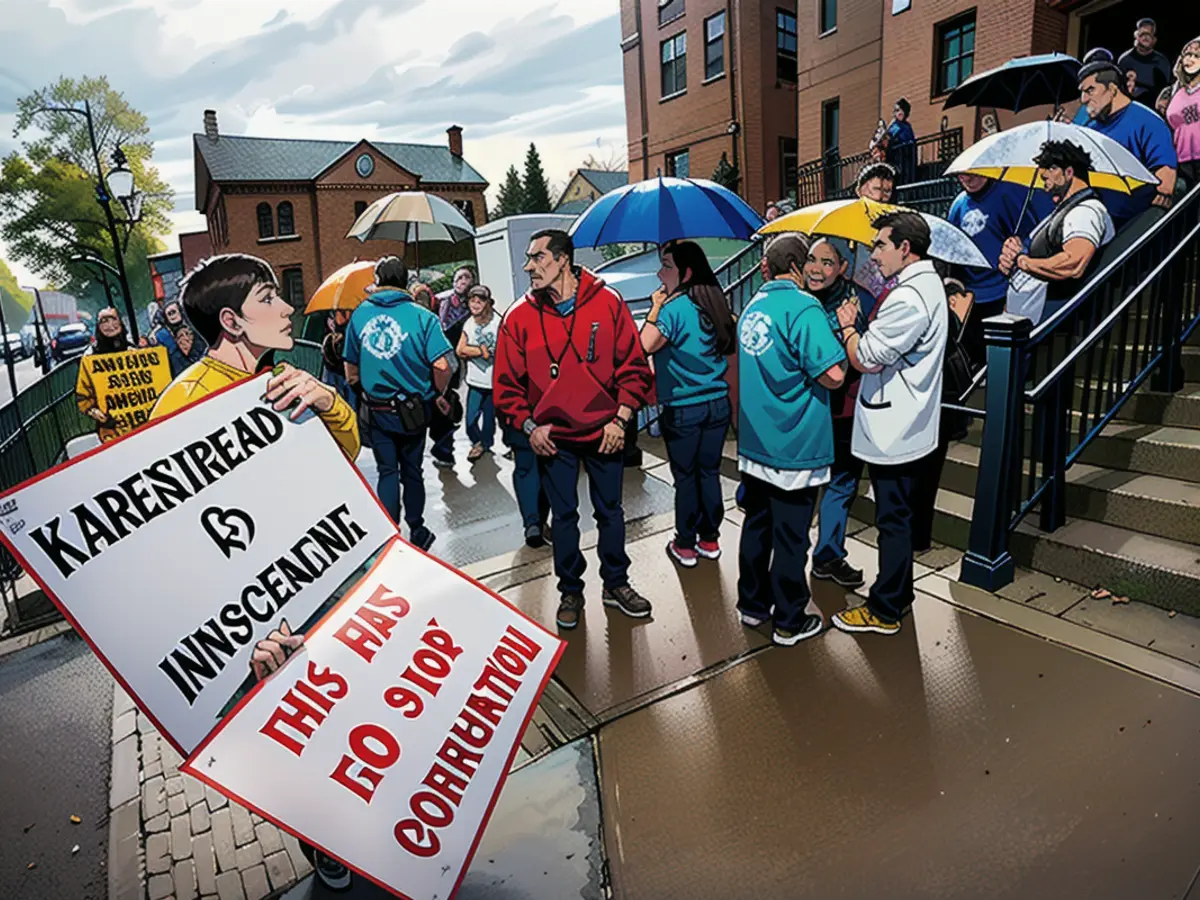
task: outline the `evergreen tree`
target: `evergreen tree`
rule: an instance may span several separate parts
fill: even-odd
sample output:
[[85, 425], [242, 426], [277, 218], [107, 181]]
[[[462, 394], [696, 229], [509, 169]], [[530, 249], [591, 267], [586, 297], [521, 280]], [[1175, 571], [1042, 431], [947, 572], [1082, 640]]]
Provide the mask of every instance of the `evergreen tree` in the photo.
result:
[[740, 174], [737, 167], [733, 166], [729, 161], [726, 154], [722, 152], [722, 156], [712, 176], [712, 181], [732, 191], [737, 191], [740, 178]]
[[506, 174], [506, 178], [498, 193], [498, 200], [494, 216], [496, 218], [501, 218], [522, 213], [525, 207], [524, 190], [522, 186], [519, 172], [515, 166], [510, 166]]
[[523, 212], [528, 213], [547, 213], [551, 211], [551, 202], [548, 182], [542, 167], [541, 161], [535, 145], [531, 143], [525, 162], [523, 186], [524, 205]]

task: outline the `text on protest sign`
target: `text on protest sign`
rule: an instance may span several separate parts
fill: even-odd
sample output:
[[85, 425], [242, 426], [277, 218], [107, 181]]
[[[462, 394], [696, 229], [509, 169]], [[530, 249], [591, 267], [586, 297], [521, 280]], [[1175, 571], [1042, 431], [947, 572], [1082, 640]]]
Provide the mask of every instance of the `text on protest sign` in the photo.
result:
[[565, 644], [490, 592], [443, 564], [396, 540], [280, 670], [256, 687], [181, 768], [384, 886], [410, 900], [449, 899], [465, 872], [528, 720]]
[[88, 367], [95, 390], [98, 408], [112, 416], [116, 423], [116, 432], [121, 436], [147, 423], [153, 406], [172, 380], [167, 352], [162, 346], [112, 353], [84, 355], [80, 364]]
[[220, 714], [250, 674], [249, 660], [254, 645], [285, 619], [298, 630], [397, 530], [317, 416], [307, 414], [294, 423], [262, 401], [266, 375], [223, 391], [8, 493], [0, 504], [4, 539], [172, 742], [186, 755], [215, 727]]

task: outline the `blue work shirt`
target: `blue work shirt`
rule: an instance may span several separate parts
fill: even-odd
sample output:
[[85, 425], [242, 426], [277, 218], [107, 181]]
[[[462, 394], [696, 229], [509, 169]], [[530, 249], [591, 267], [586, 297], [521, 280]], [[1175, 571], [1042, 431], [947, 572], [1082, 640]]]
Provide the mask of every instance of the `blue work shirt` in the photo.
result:
[[389, 289], [374, 292], [354, 310], [347, 328], [343, 352], [344, 361], [358, 368], [363, 390], [367, 396], [382, 401], [397, 397], [419, 396], [429, 401], [435, 397], [431, 368], [434, 362], [451, 353], [452, 349], [442, 330], [438, 316], [413, 301], [410, 295], [402, 291]]
[[911, 125], [907, 120], [899, 121], [894, 119], [888, 127], [887, 132], [889, 135], [889, 148], [894, 147], [899, 147], [915, 143], [915, 134]]
[[[975, 294], [975, 302], [979, 304], [1002, 302], [1007, 298], [1008, 280], [997, 268], [1003, 244], [1009, 237], [1017, 236], [1026, 244], [1036, 225], [1051, 214], [1055, 204], [1045, 191], [1038, 189], [1030, 193], [1029, 188], [1016, 184], [994, 180], [974, 195], [964, 191], [955, 198], [946, 219], [966, 233], [994, 268], [988, 269], [961, 267], [963, 285]], [[1029, 207], [1021, 216], [1028, 197]]]
[[725, 378], [728, 365], [727, 360], [716, 352], [714, 328], [708, 317], [684, 294], [671, 299], [661, 310], [656, 325], [668, 343], [654, 355], [658, 401], [665, 407], [694, 405], [727, 396], [728, 384]]
[[[1086, 126], [1108, 136], [1126, 148], [1152, 173], [1163, 167], [1177, 168], [1178, 161], [1171, 131], [1167, 123], [1152, 110], [1136, 101], [1105, 120], [1093, 119]], [[1159, 186], [1147, 185], [1138, 189], [1131, 195], [1105, 190], [1103, 197], [1115, 227], [1119, 231], [1123, 225], [1148, 208], [1154, 199]]]
[[821, 303], [788, 280], [780, 279], [766, 283], [751, 300], [739, 321], [739, 404], [738, 455], [760, 464], [783, 470], [813, 470], [833, 464], [834, 443], [828, 390], [817, 383], [816, 379], [846, 359], [843, 347], [831, 330]]

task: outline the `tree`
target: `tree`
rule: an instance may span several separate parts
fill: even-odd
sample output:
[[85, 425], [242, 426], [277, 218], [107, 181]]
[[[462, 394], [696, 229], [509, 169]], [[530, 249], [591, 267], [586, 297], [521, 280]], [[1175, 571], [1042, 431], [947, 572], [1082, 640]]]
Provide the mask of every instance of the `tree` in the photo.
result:
[[[154, 297], [146, 256], [166, 249], [157, 236], [169, 234], [173, 193], [150, 163], [153, 149], [145, 116], [132, 108], [104, 77], [64, 79], [19, 100], [15, 135], [36, 129], [35, 136], [22, 143], [23, 154], [15, 150], [0, 163], [0, 233], [13, 257], [72, 294], [92, 296], [101, 279], [95, 267], [71, 262], [72, 255], [94, 256], [115, 267], [116, 257], [102, 207], [95, 196], [99, 178], [84, 116], [44, 110], [45, 106], [82, 109], [85, 101], [90, 105], [101, 164], [109, 170], [114, 149], [121, 148], [144, 200], [139, 224], [119, 227], [124, 246], [122, 254], [135, 307], [142, 310]], [[114, 198], [113, 215], [121, 219], [125, 212]], [[115, 298], [121, 298], [116, 278], [110, 275]]]
[[525, 162], [523, 185], [523, 195], [524, 199], [523, 212], [528, 213], [547, 213], [551, 211], [551, 203], [549, 187], [536, 146], [531, 142]]
[[16, 278], [4, 260], [0, 260], [0, 302], [3, 306], [4, 319], [9, 331], [17, 331], [26, 324], [34, 303], [34, 297], [20, 288]]
[[732, 191], [737, 191], [740, 178], [740, 174], [737, 167], [732, 165], [729, 161], [726, 154], [722, 152], [722, 156], [712, 176], [712, 181]]
[[515, 166], [510, 166], [506, 174], [506, 178], [499, 191], [494, 217], [498, 219], [524, 212], [525, 203], [524, 192], [519, 172]]
[[627, 162], [614, 147], [607, 156], [601, 159], [592, 154], [582, 163], [581, 168], [587, 170], [609, 172], [619, 172], [627, 170]]

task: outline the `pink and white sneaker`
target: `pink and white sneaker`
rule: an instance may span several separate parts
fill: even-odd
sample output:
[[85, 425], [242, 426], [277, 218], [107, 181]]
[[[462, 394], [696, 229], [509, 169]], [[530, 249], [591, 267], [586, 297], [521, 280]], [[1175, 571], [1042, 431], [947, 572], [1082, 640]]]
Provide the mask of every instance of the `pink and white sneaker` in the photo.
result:
[[679, 547], [673, 538], [668, 544], [666, 549], [669, 556], [681, 567], [689, 568], [697, 566], [698, 562], [698, 554], [695, 549], [691, 549]]
[[718, 541], [714, 540], [710, 541], [701, 540], [697, 542], [696, 552], [700, 557], [711, 560], [717, 560], [721, 555], [721, 549]]

